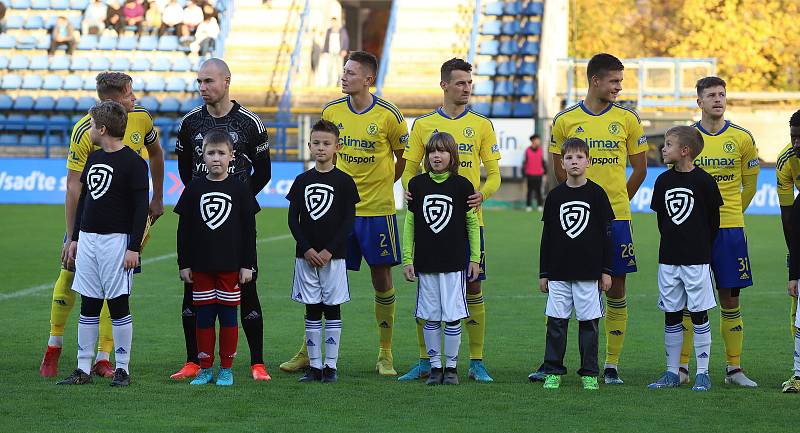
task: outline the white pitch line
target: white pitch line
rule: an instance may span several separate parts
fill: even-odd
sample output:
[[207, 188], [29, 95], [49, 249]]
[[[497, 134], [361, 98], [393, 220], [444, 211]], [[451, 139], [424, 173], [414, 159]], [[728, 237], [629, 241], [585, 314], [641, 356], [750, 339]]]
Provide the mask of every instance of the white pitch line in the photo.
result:
[[[9, 293], [0, 293], [0, 302], [8, 300], [35, 294], [42, 291], [53, 288], [53, 283], [47, 283]], [[176, 253], [170, 253], [159, 256], [146, 258], [142, 261], [142, 265], [146, 265], [166, 260], [178, 257]], [[290, 233], [282, 235], [259, 239], [255, 242], [259, 244], [287, 239], [292, 237]]]

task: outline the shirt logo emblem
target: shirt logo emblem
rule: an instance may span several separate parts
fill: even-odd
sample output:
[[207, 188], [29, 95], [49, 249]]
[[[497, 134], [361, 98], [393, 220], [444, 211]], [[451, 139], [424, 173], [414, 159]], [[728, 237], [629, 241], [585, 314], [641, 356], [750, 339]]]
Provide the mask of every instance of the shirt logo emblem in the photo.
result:
[[682, 188], [674, 188], [666, 191], [664, 196], [667, 213], [675, 225], [680, 225], [690, 216], [693, 209], [694, 201], [693, 193], [690, 189]]
[[232, 207], [232, 199], [229, 195], [219, 192], [210, 192], [202, 195], [200, 199], [200, 208], [201, 218], [210, 229], [214, 230], [224, 224], [230, 214]]
[[369, 135], [376, 135], [378, 132], [378, 127], [375, 123], [371, 123], [367, 126], [366, 131]]
[[325, 215], [330, 208], [334, 198], [334, 191], [332, 187], [326, 184], [316, 183], [305, 186], [304, 197], [306, 208], [311, 218], [316, 221]]
[[622, 130], [622, 125], [618, 122], [613, 122], [609, 124], [608, 129], [608, 130], [610, 134], [615, 135], [619, 134]]
[[723, 148], [724, 152], [729, 153], [734, 153], [736, 152], [736, 148], [735, 144], [731, 141], [727, 141], [723, 144]]
[[590, 206], [588, 203], [580, 201], [572, 201], [561, 204], [559, 212], [561, 226], [565, 233], [572, 239], [573, 239], [580, 235], [587, 227], [590, 215]]
[[141, 142], [142, 138], [141, 134], [137, 131], [132, 133], [130, 138], [132, 143], [134, 144], [138, 144]]
[[238, 133], [234, 131], [229, 131], [229, 136], [230, 136], [233, 143], [238, 143], [239, 139]]
[[583, 128], [581, 127], [583, 126], [578, 126], [575, 132], [577, 133], [581, 133], [585, 132]]
[[445, 228], [451, 219], [453, 209], [452, 198], [448, 196], [439, 194], [426, 195], [423, 201], [423, 213], [425, 221], [433, 232], [437, 234]]
[[474, 129], [470, 127], [466, 127], [463, 131], [463, 133], [464, 137], [469, 138], [470, 138], [474, 137], [475, 133]]
[[89, 170], [87, 174], [87, 187], [93, 199], [96, 200], [102, 197], [108, 190], [112, 182], [114, 168], [105, 164], [94, 164]]
[[195, 140], [199, 140], [202, 141], [203, 139], [203, 137], [201, 133], [198, 133], [194, 138]]

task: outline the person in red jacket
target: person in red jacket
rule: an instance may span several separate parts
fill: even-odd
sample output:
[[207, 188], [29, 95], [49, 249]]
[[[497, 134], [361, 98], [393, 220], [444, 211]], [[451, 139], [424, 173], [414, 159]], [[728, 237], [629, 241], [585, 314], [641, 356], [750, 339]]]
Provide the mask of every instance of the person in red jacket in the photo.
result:
[[547, 168], [543, 156], [543, 151], [540, 145], [541, 142], [539, 134], [534, 134], [530, 136], [531, 145], [525, 151], [525, 155], [523, 161], [522, 169], [527, 181], [526, 206], [526, 211], [532, 211], [532, 196], [536, 194], [537, 207], [540, 212], [543, 204], [542, 191], [542, 178], [547, 172]]

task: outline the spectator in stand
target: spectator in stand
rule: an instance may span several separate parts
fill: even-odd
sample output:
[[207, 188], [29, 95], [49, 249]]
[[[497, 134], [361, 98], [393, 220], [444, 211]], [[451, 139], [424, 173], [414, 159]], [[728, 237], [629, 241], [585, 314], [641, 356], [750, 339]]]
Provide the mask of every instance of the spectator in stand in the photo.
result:
[[216, 18], [212, 16], [208, 16], [197, 28], [195, 34], [195, 39], [191, 46], [191, 51], [197, 53], [202, 58], [212, 54], [216, 46], [216, 41], [220, 33], [220, 28]]
[[100, 34], [106, 27], [106, 22], [108, 7], [100, 0], [94, 0], [88, 4], [84, 12], [81, 24], [81, 35], [96, 34]]
[[181, 40], [188, 40], [188, 36], [193, 36], [197, 28], [204, 20], [203, 9], [194, 1], [189, 1], [183, 11], [183, 23], [181, 33]]
[[168, 4], [164, 7], [161, 18], [162, 24], [159, 32], [159, 36], [163, 35], [171, 29], [174, 34], [178, 34], [183, 21], [183, 9], [177, 0], [170, 0]]
[[149, 0], [148, 6], [146, 11], [145, 16], [143, 27], [143, 32], [147, 34], [156, 34], [160, 29], [162, 25], [162, 20], [161, 9], [158, 5], [156, 0]]
[[327, 59], [327, 86], [337, 86], [339, 82], [339, 78], [342, 71], [345, 59], [349, 51], [349, 36], [347, 30], [339, 24], [337, 18], [332, 16], [330, 26], [326, 33], [323, 46], [323, 57]]
[[542, 180], [547, 171], [547, 167], [543, 158], [543, 152], [540, 138], [538, 134], [534, 134], [530, 136], [530, 146], [526, 148], [523, 163], [523, 172], [527, 180], [526, 211], [532, 211], [532, 196], [536, 194], [537, 206], [538, 210], [542, 211], [543, 202], [542, 193]]
[[124, 29], [124, 16], [121, 5], [118, 0], [107, 0], [106, 28], [113, 28], [119, 36]]
[[5, 19], [6, 7], [3, 1], [0, 1], [0, 34], [2, 34], [5, 30], [5, 24], [6, 26]]
[[48, 53], [51, 57], [59, 46], [60, 47], [66, 46], [66, 50], [67, 54], [71, 55], [75, 48], [75, 42], [74, 29], [65, 16], [59, 16], [55, 24], [51, 30], [51, 43]]
[[127, 0], [124, 6], [123, 11], [125, 26], [126, 28], [135, 26], [137, 35], [141, 33], [145, 15], [145, 10], [142, 4], [135, 0]]
[[203, 11], [204, 16], [204, 20], [210, 17], [213, 17], [219, 21], [219, 12], [215, 9], [214, 5], [208, 2], [204, 2], [201, 7]]

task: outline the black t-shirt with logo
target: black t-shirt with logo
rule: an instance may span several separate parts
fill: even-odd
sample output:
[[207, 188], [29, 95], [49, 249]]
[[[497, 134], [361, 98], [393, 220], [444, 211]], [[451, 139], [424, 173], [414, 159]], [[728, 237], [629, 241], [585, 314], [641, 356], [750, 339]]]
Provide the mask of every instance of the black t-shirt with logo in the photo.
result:
[[615, 217], [607, 195], [601, 186], [588, 179], [585, 185], [573, 188], [563, 182], [549, 193], [545, 202], [542, 220], [543, 226], [540, 250], [540, 277], [558, 281], [578, 281], [599, 280], [602, 273], [610, 274], [612, 262], [611, 222]]
[[289, 202], [288, 224], [296, 243], [296, 257], [301, 258], [310, 247], [319, 252], [325, 249], [336, 259], [346, 258], [346, 240], [353, 228], [355, 217], [355, 206], [360, 200], [355, 183], [351, 177], [335, 166], [331, 171], [320, 172], [313, 168], [299, 175], [294, 181], [286, 198]]
[[657, 213], [658, 226], [661, 236], [659, 251], [659, 263], [673, 265], [710, 264], [712, 245], [720, 226], [720, 207], [724, 204], [718, 186], [712, 176], [699, 167], [695, 167], [691, 172], [680, 172], [671, 168], [659, 175], [655, 183], [650, 208]]
[[80, 178], [82, 189], [77, 209], [72, 240], [78, 241], [80, 231], [102, 234], [125, 233], [130, 235], [127, 250], [139, 252], [147, 218], [149, 185], [147, 162], [128, 146], [122, 148], [114, 152], [97, 151], [90, 153]]
[[409, 180], [408, 191], [414, 199], [408, 203], [408, 211], [414, 214], [414, 245], [413, 264], [416, 271], [422, 273], [436, 273], [461, 271], [466, 268], [469, 243], [467, 230], [466, 213], [469, 209], [467, 202], [469, 196], [474, 193], [474, 187], [465, 177], [451, 174], [442, 184], [434, 181], [429, 174], [423, 173]]
[[180, 215], [178, 227], [177, 240], [178, 264], [180, 269], [188, 268], [200, 272], [232, 272], [244, 268], [256, 268], [255, 215], [260, 209], [249, 187], [237, 178], [230, 176], [220, 181], [213, 181], [204, 177], [196, 179], [184, 190], [173, 212]]

